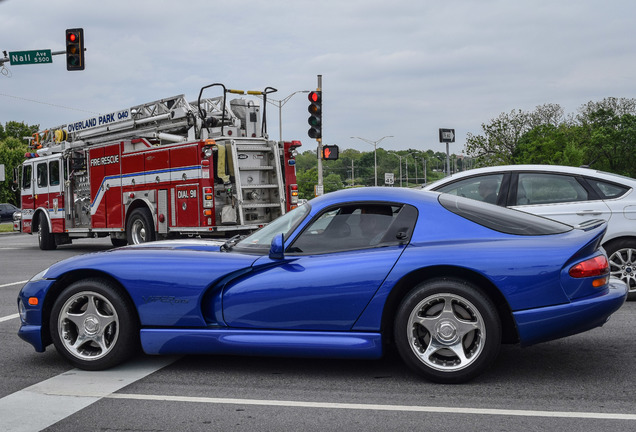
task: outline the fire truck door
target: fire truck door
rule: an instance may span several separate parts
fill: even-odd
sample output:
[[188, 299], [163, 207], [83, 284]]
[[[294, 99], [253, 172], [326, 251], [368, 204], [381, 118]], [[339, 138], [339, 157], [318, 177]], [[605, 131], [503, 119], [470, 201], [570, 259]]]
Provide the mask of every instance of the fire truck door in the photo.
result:
[[51, 220], [52, 232], [61, 232], [63, 228], [64, 214], [63, 216], [64, 202], [64, 196], [61, 187], [61, 167], [60, 158], [46, 159], [37, 161], [35, 164], [34, 204], [35, 208], [42, 208], [46, 210]]
[[123, 228], [122, 184], [121, 179], [120, 145], [113, 145], [105, 148], [104, 157], [104, 173], [105, 177], [104, 182], [106, 205], [106, 223], [108, 228]]
[[104, 165], [102, 162], [104, 158], [104, 148], [94, 148], [89, 150], [89, 163], [91, 199], [91, 219], [93, 228], [106, 228], [106, 201], [104, 198], [105, 193], [104, 176]]
[[49, 208], [48, 171], [48, 160], [44, 159], [37, 161], [34, 165], [35, 178], [34, 191], [34, 204], [35, 208], [42, 208], [47, 209]]
[[176, 186], [175, 188], [177, 196], [176, 199], [176, 225], [182, 227], [188, 227], [199, 226], [199, 213], [198, 184], [194, 183], [194, 184]]
[[31, 221], [34, 208], [34, 198], [33, 163], [24, 163], [22, 167], [21, 176], [21, 208], [23, 212], [22, 219], [22, 226], [23, 232], [31, 232]]
[[120, 143], [100, 148], [91, 149], [89, 158], [92, 207], [91, 211], [93, 228], [119, 227], [123, 227], [122, 188], [121, 180]]

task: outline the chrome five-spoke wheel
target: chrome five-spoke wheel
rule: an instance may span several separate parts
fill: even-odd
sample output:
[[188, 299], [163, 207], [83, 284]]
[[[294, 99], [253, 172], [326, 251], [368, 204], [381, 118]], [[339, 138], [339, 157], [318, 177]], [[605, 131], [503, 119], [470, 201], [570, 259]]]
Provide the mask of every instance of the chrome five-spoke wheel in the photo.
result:
[[69, 353], [82, 360], [94, 360], [104, 357], [115, 346], [119, 333], [119, 319], [114, 307], [106, 297], [93, 292], [80, 292], [70, 297], [64, 304], [58, 318], [58, 331], [61, 339]]
[[496, 358], [501, 342], [501, 324], [496, 308], [490, 299], [475, 285], [459, 279], [441, 278], [421, 283], [405, 296], [397, 312], [394, 325], [394, 336], [397, 349], [405, 363], [413, 369], [432, 381], [444, 383], [454, 383], [465, 382], [482, 373]]
[[122, 362], [131, 356], [139, 346], [139, 326], [136, 312], [125, 292], [116, 284], [109, 280], [98, 278], [90, 278], [74, 282], [62, 291], [53, 304], [49, 322], [50, 334], [57, 351], [76, 367], [88, 370], [99, 370], [109, 368]]
[[459, 370], [467, 367], [478, 358], [483, 349], [486, 337], [486, 331], [483, 319], [477, 308], [464, 298], [451, 294], [435, 294], [421, 301], [411, 312], [407, 325], [410, 332], [410, 346], [414, 353], [426, 365], [436, 370], [447, 371]]

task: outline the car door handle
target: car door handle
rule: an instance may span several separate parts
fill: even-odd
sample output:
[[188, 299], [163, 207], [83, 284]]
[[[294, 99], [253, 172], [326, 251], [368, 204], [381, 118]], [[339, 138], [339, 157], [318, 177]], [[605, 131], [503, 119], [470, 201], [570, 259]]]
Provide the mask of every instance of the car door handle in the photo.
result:
[[602, 214], [603, 213], [599, 211], [589, 210], [585, 210], [583, 211], [577, 212], [577, 215], [582, 216], [597, 216]]

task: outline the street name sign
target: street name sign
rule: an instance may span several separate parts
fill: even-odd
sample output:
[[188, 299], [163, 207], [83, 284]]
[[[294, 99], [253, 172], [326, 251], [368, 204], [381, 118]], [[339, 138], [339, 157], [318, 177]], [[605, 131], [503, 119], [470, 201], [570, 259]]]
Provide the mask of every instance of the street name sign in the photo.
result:
[[44, 63], [52, 63], [52, 57], [50, 48], [43, 50], [19, 51], [13, 52], [9, 52], [9, 61], [11, 65], [39, 64]]

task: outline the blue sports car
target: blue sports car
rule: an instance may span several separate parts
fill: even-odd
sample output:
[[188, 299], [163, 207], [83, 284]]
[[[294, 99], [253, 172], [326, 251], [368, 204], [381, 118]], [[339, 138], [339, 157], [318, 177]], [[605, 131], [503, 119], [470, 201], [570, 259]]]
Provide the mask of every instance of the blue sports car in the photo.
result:
[[464, 382], [478, 375], [494, 362], [502, 343], [532, 344], [576, 334], [602, 325], [626, 301], [627, 285], [610, 277], [607, 257], [600, 245], [607, 225], [602, 221], [594, 221], [575, 227], [521, 212], [450, 195], [393, 188], [362, 188], [329, 193], [293, 210], [248, 237], [221, 242], [199, 240], [154, 242], [71, 258], [54, 265], [34, 276], [22, 289], [17, 300], [22, 323], [18, 334], [41, 352], [51, 343], [75, 367], [92, 370], [108, 368], [126, 360], [141, 347], [148, 354], [213, 354], [359, 358], [379, 358], [389, 345], [394, 345], [406, 364], [432, 381], [447, 383]]

